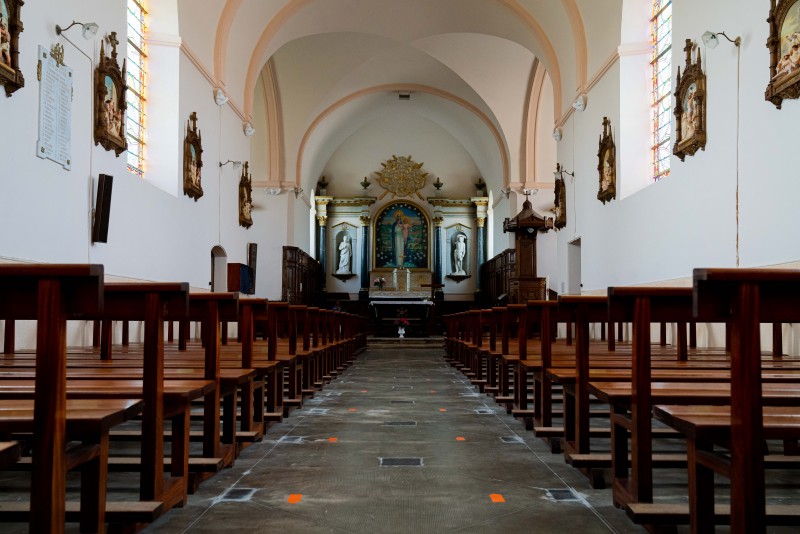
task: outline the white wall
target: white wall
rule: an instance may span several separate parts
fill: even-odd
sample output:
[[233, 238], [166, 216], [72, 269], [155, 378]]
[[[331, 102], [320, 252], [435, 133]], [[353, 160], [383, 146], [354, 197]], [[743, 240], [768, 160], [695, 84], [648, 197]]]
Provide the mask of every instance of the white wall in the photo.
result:
[[[0, 225], [5, 229], [0, 236], [0, 258], [48, 262], [88, 262], [104, 264], [107, 275], [141, 280], [188, 281], [194, 289], [207, 289], [210, 279], [210, 248], [219, 243], [227, 252], [229, 262], [246, 262], [246, 243], [259, 242], [260, 254], [257, 295], [275, 298], [280, 295], [280, 263], [266, 261], [276, 250], [267, 229], [277, 220], [286, 221], [285, 201], [270, 202], [260, 191], [254, 191], [254, 225], [249, 231], [238, 226], [238, 193], [239, 171], [229, 165], [220, 170], [219, 160], [250, 160], [250, 140], [242, 134], [241, 121], [228, 106], [219, 107], [214, 103], [211, 83], [182, 52], [172, 71], [172, 87], [178, 95], [179, 113], [166, 117], [156, 112], [149, 121], [176, 134], [161, 139], [150, 155], [144, 180], [127, 172], [124, 156], [117, 158], [92, 142], [92, 71], [89, 60], [65, 42], [65, 62], [74, 69], [74, 98], [72, 108], [72, 171], [65, 171], [57, 164], [36, 157], [39, 83], [36, 79], [36, 47], [61, 42], [54, 32], [54, 24], [77, 20], [94, 20], [101, 26], [98, 38], [85, 42], [77, 31], [67, 33], [96, 62], [99, 52], [100, 35], [115, 30], [122, 36], [125, 30], [125, 1], [66, 1], [28, 4], [21, 10], [26, 30], [20, 36], [21, 62], [27, 85], [9, 98], [0, 98], [0, 115], [7, 126], [0, 149], [4, 169], [0, 176]], [[190, 112], [196, 111], [203, 144], [203, 197], [196, 202], [182, 194], [180, 167], [173, 163], [182, 161], [183, 133]], [[89, 212], [93, 204], [92, 193], [99, 173], [114, 175], [108, 244], [90, 244]], [[170, 193], [154, 186], [153, 182], [173, 184]], [[123, 43], [119, 49], [120, 61], [125, 52]], [[158, 69], [159, 77], [171, 74]]]
[[[730, 2], [715, 0], [701, 3], [677, 0], [673, 5], [673, 72], [686, 61], [683, 46], [686, 37], [698, 40], [706, 29], [725, 29], [733, 36], [742, 34], [740, 124], [737, 129], [737, 58], [735, 48], [724, 41], [716, 50], [701, 50], [708, 81], [707, 148], [682, 162], [673, 156], [670, 177], [605, 205], [597, 200], [597, 145], [604, 115], [610, 117], [618, 149], [631, 142], [631, 130], [620, 129], [620, 114], [636, 113], [631, 99], [620, 99], [620, 90], [630, 85], [630, 73], [616, 64], [591, 91], [586, 112], [573, 114], [564, 128], [564, 139], [558, 145], [558, 160], [575, 171], [574, 204], [571, 180], [567, 178], [569, 211], [567, 228], [558, 233], [559, 280], [566, 280], [566, 243], [576, 237], [582, 237], [582, 265], [584, 290], [603, 290], [606, 286], [664, 281], [689, 276], [693, 267], [736, 266], [736, 217], [737, 131], [739, 136], [739, 254], [742, 267], [776, 264], [800, 260], [800, 241], [780, 238], [783, 228], [794, 226], [800, 184], [796, 167], [788, 156], [795, 149], [796, 139], [792, 126], [800, 117], [800, 101], [787, 100], [780, 111], [762, 97], [768, 80], [769, 53], [766, 47], [768, 5], [741, 0]], [[647, 179], [640, 167], [622, 160], [617, 172], [619, 185]], [[644, 108], [642, 121], [650, 120]], [[574, 208], [579, 218], [575, 226]]]

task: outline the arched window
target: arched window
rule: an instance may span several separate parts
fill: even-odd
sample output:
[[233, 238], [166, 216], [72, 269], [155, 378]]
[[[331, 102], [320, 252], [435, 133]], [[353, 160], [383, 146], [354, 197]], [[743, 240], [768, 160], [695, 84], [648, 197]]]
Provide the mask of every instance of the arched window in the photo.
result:
[[672, 115], [671, 104], [671, 55], [672, 33], [672, 0], [653, 0], [653, 6], [651, 22], [651, 29], [653, 48], [653, 53], [651, 62], [652, 74], [651, 114], [653, 178], [656, 181], [669, 175], [670, 171]]
[[142, 176], [144, 172], [145, 98], [145, 66], [146, 58], [145, 47], [146, 17], [147, 13], [142, 4], [144, 0], [127, 0], [127, 44], [126, 79], [128, 87], [127, 91], [126, 130], [128, 144], [127, 161], [127, 167], [130, 172]]

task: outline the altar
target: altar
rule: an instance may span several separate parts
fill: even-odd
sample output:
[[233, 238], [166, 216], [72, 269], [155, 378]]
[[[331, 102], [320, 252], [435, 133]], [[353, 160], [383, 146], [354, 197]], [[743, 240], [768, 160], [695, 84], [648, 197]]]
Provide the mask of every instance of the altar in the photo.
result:
[[369, 307], [375, 326], [375, 332], [377, 336], [393, 337], [397, 336], [397, 326], [405, 326], [407, 336], [428, 337], [428, 325], [432, 316], [434, 303], [430, 301], [408, 296], [403, 292], [383, 292], [394, 294], [394, 298], [379, 296], [371, 297]]

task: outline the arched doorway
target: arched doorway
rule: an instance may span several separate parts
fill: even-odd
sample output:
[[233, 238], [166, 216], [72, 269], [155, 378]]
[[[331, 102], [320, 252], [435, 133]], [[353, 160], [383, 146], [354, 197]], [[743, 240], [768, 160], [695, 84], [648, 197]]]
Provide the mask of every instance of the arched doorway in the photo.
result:
[[211, 249], [211, 292], [222, 292], [227, 291], [227, 255], [224, 249], [221, 246], [217, 245]]

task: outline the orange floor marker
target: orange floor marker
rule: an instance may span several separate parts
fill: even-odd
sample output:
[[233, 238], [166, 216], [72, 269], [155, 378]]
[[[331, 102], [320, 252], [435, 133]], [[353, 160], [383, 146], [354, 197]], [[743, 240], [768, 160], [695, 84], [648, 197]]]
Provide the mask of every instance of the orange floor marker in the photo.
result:
[[329, 442], [334, 443], [338, 442], [338, 438], [336, 437], [329, 437], [328, 440]]
[[502, 494], [490, 494], [489, 496], [492, 502], [495, 503], [502, 503], [506, 502]]
[[361, 393], [366, 393], [369, 391], [367, 390], [361, 390]]
[[431, 390], [431, 393], [437, 393], [437, 391], [435, 390]]
[[291, 504], [295, 504], [299, 503], [302, 499], [302, 494], [290, 494], [288, 499], [288, 503]]
[[444, 408], [440, 408], [439, 411], [441, 412], [445, 412], [448, 411]]
[[457, 441], [465, 441], [465, 438], [460, 436], [459, 436], [454, 439]]
[[348, 408], [348, 412], [355, 412], [358, 410], [355, 408]]

